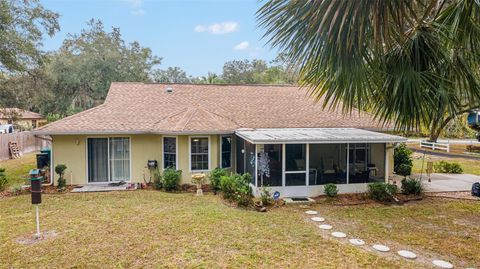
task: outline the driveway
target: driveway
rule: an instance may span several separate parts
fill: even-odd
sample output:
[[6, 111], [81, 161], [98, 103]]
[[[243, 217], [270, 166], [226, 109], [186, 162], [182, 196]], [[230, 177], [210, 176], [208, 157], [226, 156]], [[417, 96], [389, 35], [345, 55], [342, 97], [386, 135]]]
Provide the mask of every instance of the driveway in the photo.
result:
[[431, 182], [428, 182], [428, 177], [424, 174], [422, 177], [422, 181], [424, 185], [427, 192], [438, 192], [461, 191], [470, 191], [473, 183], [480, 182], [480, 176], [473, 175], [469, 174], [447, 174], [433, 173], [431, 176]]

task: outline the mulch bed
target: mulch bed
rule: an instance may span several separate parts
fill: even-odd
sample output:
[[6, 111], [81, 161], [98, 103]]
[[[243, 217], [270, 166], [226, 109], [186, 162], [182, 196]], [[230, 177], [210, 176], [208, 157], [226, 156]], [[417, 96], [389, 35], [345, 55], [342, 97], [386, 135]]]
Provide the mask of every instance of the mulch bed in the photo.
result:
[[[26, 187], [28, 188], [17, 189], [13, 189], [11, 188], [0, 192], [0, 199], [14, 196], [30, 194], [30, 187]], [[57, 187], [55, 186], [43, 186], [42, 189], [42, 194], [57, 194], [68, 193], [72, 191], [76, 186], [73, 186], [67, 185], [64, 191], [59, 191]]]
[[[355, 194], [340, 194], [335, 198], [330, 198], [324, 195], [313, 198], [317, 203], [328, 203], [332, 205], [343, 206], [361, 205], [368, 204], [374, 204], [379, 202], [373, 200], [368, 197], [366, 193], [357, 193]], [[424, 196], [407, 195], [399, 194], [395, 197], [400, 201], [396, 204], [401, 204], [406, 203], [411, 201], [415, 201], [422, 200]], [[391, 203], [394, 204], [396, 203]]]

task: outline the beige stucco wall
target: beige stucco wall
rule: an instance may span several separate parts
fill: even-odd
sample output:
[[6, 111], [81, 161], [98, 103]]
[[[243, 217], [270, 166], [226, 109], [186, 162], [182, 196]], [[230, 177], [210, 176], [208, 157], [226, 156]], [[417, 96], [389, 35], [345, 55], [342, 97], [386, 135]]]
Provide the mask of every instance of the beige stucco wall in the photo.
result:
[[[64, 136], [52, 135], [53, 142], [52, 150], [54, 167], [59, 164], [64, 164], [68, 167], [66, 173], [67, 183], [80, 184], [87, 184], [87, 173], [86, 142], [87, 136], [83, 135], [62, 135]], [[146, 166], [148, 160], [157, 160], [161, 169], [163, 162], [162, 139], [162, 135], [129, 135], [131, 143], [131, 182], [143, 182], [144, 178], [149, 179], [150, 174]], [[189, 146], [189, 139], [194, 136], [177, 136], [178, 144], [178, 169], [182, 171], [182, 175], [181, 184], [191, 183], [191, 174], [189, 160], [190, 153]], [[210, 138], [210, 171], [220, 165], [220, 135], [197, 135], [200, 136], [206, 136]], [[117, 137], [124, 137], [127, 135], [118, 135]], [[234, 156], [232, 156], [232, 164], [234, 164]], [[94, 137], [109, 137], [107, 136], [91, 136]], [[57, 177], [55, 174], [55, 182], [57, 182]], [[204, 172], [208, 175], [208, 170]]]

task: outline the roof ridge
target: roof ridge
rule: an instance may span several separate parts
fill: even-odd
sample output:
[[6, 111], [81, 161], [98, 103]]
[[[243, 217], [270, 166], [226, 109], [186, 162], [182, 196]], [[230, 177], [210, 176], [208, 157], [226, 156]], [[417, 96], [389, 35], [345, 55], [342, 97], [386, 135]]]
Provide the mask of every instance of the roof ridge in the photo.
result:
[[221, 115], [219, 114], [206, 109], [203, 109], [207, 112], [213, 114], [217, 116], [228, 120], [234, 123], [235, 125], [240, 126], [240, 124], [234, 120], [230, 118], [223, 115]]
[[56, 124], [60, 122], [64, 121], [68, 119], [74, 118], [92, 111], [96, 110], [105, 105], [105, 103], [103, 103], [95, 107], [85, 110], [69, 116], [63, 118], [53, 122], [49, 123], [38, 128], [36, 129], [38, 130], [42, 130], [49, 126], [50, 125]]
[[185, 128], [192, 119], [193, 117], [197, 112], [200, 107], [198, 104], [194, 107], [196, 108], [192, 108], [193, 111], [190, 116], [181, 129], [182, 130], [186, 129]]
[[240, 83], [184, 83], [164, 82], [113, 82], [111, 83], [120, 84], [134, 84], [155, 85], [192, 85], [197, 86], [195, 85], [202, 86], [246, 86], [259, 87], [257, 86], [264, 87], [298, 87], [300, 88], [302, 86], [295, 84], [254, 84], [248, 83], [244, 84]]
[[180, 109], [180, 111], [176, 113], [170, 114], [153, 123], [152, 126], [153, 127], [163, 121], [176, 116], [184, 112], [189, 110], [189, 108], [182, 108], [184, 109]]

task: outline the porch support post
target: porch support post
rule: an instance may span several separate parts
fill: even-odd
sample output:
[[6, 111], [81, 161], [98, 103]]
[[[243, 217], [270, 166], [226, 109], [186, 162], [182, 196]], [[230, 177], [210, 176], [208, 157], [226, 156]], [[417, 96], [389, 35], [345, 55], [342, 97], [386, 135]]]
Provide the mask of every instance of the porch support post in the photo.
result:
[[388, 183], [388, 179], [389, 171], [388, 172], [389, 166], [389, 160], [388, 151], [389, 153], [388, 149], [387, 144], [384, 144], [385, 166], [385, 170], [384, 174], [385, 174], [384, 182]]
[[285, 153], [286, 149], [286, 148], [285, 144], [282, 144], [282, 187], [284, 187], [286, 186], [285, 171], [286, 170], [285, 168], [286, 160], [285, 162], [286, 152]]
[[347, 142], [347, 146], [346, 148], [347, 152], [346, 163], [346, 183], [349, 184], [349, 145]]
[[260, 186], [258, 184], [258, 152], [257, 154], [258, 150], [258, 144], [254, 144], [255, 150], [255, 165], [254, 169], [255, 169], [254, 173], [255, 177], [255, 187], [256, 187]]
[[306, 185], [308, 188], [309, 184], [309, 145], [311, 144], [306, 144], [306, 168], [305, 166], [306, 172]]

